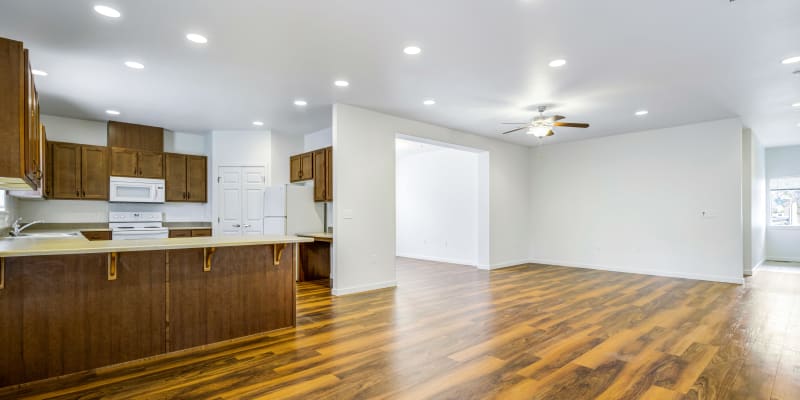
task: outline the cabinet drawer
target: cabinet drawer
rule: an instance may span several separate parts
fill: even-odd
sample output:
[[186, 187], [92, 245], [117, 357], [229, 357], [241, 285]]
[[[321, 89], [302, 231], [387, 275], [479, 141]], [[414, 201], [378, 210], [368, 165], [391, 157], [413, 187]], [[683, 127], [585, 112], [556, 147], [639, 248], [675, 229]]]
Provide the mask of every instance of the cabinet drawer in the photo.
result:
[[191, 231], [191, 236], [194, 237], [211, 237], [212, 235], [212, 230], [210, 229], [195, 229]]
[[176, 229], [174, 230], [170, 229], [169, 232], [169, 238], [174, 238], [191, 237], [192, 235], [192, 230], [186, 229]]
[[112, 239], [112, 235], [110, 231], [82, 231], [81, 233], [84, 237], [90, 241], [97, 241], [110, 240]]

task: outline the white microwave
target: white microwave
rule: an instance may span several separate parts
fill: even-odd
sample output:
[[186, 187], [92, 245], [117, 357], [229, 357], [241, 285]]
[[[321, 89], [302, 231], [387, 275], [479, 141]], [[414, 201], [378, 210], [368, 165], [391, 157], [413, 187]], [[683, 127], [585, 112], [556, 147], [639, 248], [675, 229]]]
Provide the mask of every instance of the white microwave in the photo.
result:
[[139, 203], [164, 203], [165, 199], [165, 181], [161, 179], [130, 178], [126, 177], [115, 177], [111, 176], [110, 181], [109, 202]]

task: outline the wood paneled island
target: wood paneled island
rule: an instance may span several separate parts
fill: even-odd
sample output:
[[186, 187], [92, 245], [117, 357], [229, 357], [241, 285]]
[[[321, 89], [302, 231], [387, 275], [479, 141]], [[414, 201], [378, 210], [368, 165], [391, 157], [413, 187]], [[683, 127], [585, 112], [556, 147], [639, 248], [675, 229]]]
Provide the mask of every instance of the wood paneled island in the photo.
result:
[[294, 273], [297, 245], [313, 239], [283, 236], [254, 236], [250, 237], [208, 237], [92, 242], [82, 238], [66, 239], [0, 239], [0, 387], [60, 376], [270, 331], [295, 325], [295, 294]]

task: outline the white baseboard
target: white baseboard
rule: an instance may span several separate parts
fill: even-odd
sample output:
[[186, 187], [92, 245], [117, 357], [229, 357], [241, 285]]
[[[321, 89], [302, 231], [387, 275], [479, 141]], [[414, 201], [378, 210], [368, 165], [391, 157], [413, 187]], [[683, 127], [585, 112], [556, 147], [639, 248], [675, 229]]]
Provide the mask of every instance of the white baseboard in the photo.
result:
[[462, 260], [449, 258], [426, 256], [422, 255], [410, 254], [401, 254], [399, 253], [395, 255], [398, 257], [414, 259], [436, 262], [469, 266], [474, 267], [478, 265], [473, 261], [461, 259]]
[[493, 270], [512, 267], [523, 265], [530, 263], [530, 260], [521, 260], [517, 261], [513, 261], [497, 263], [489, 265], [478, 265], [477, 268], [485, 270]]
[[800, 259], [796, 258], [788, 257], [767, 257], [765, 261], [769, 261], [786, 262], [800, 262]]
[[332, 295], [338, 296], [358, 293], [381, 289], [393, 287], [397, 287], [397, 281], [380, 282], [372, 284], [353, 287], [347, 288], [336, 288], [332, 289]]
[[756, 272], [757, 272], [764, 263], [767, 260], [761, 260], [761, 261], [751, 268], [746, 268], [744, 272], [746, 276], [747, 275], [751, 276]]
[[678, 278], [707, 281], [727, 283], [738, 284], [744, 284], [744, 277], [730, 277], [713, 275], [684, 273], [676, 273], [671, 271], [649, 270], [644, 271], [624, 268], [585, 264], [567, 262], [550, 260], [530, 260], [529, 263], [588, 269], [616, 272], [658, 276], [674, 278]]

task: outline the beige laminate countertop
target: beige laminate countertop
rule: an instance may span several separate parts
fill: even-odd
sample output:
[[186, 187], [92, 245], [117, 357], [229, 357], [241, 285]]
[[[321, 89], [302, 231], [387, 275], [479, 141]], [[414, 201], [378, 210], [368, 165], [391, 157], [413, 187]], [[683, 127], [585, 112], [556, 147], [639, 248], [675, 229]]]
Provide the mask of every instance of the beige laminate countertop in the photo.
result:
[[303, 237], [308, 237], [325, 241], [332, 241], [333, 239], [333, 233], [319, 232], [317, 233], [299, 233], [296, 235]]
[[295, 236], [270, 235], [205, 237], [185, 238], [96, 241], [89, 241], [80, 235], [76, 237], [64, 238], [40, 238], [0, 239], [0, 257], [15, 257], [32, 256], [99, 253], [142, 251], [220, 247], [224, 247], [313, 242], [313, 239]]

